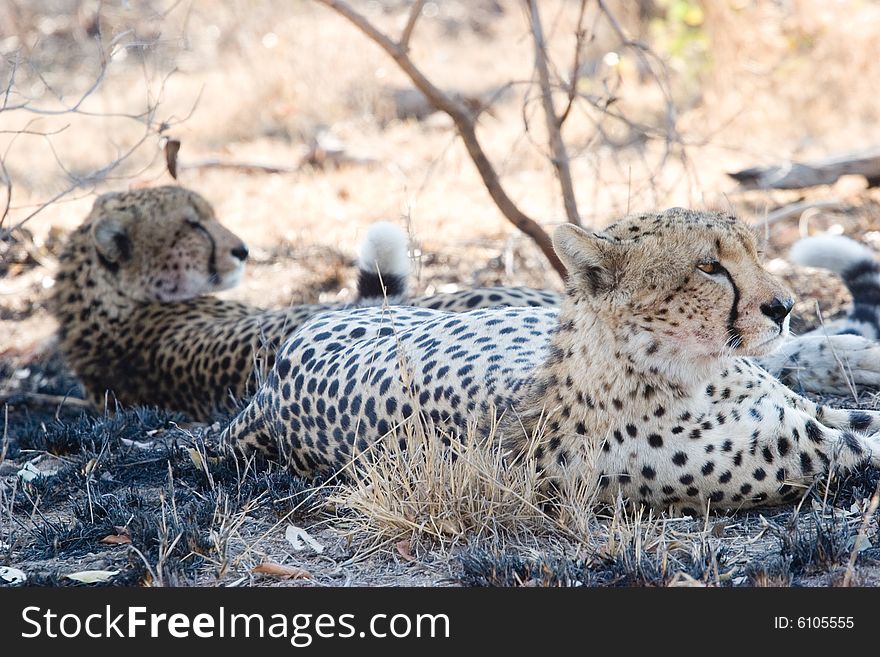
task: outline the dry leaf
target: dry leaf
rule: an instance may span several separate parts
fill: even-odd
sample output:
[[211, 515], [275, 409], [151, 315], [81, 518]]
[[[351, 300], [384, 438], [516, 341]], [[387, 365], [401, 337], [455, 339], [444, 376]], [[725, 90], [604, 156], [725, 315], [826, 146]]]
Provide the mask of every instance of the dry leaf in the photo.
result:
[[0, 567], [0, 580], [7, 584], [13, 585], [22, 583], [26, 581], [27, 577], [25, 572], [16, 568], [3, 566], [4, 567]]
[[112, 571], [102, 570], [87, 570], [64, 575], [66, 578], [84, 583], [95, 583], [104, 582], [119, 574], [119, 570]]
[[190, 458], [197, 470], [205, 470], [204, 464], [203, 460], [199, 451], [193, 448], [189, 448], [187, 451]]
[[92, 458], [84, 466], [82, 471], [85, 476], [89, 476], [92, 471], [97, 463], [97, 458]]
[[278, 564], [273, 562], [268, 561], [262, 563], [253, 569], [252, 573], [269, 575], [279, 577], [298, 579], [311, 579], [312, 575], [309, 571], [300, 568]]
[[715, 523], [712, 527], [711, 532], [714, 537], [719, 538], [724, 538], [725, 534], [728, 523], [722, 520]]
[[42, 476], [42, 472], [38, 469], [29, 462], [28, 461], [16, 474], [25, 482], [30, 482]]
[[181, 144], [180, 140], [170, 138], [166, 141], [164, 149], [167, 169], [172, 178], [177, 179], [177, 159]]
[[102, 538], [99, 542], [104, 544], [117, 545], [130, 544], [131, 540], [129, 536], [116, 534], [118, 535], [109, 535]]
[[458, 521], [454, 519], [447, 518], [439, 520], [436, 524], [436, 527], [440, 533], [450, 536], [457, 536], [463, 533], [462, 527]]
[[411, 551], [411, 543], [407, 538], [398, 542], [395, 546], [398, 552], [405, 560], [410, 561], [415, 561], [416, 559], [413, 555]]
[[676, 572], [667, 584], [668, 587], [706, 587], [705, 583], [702, 582], [683, 572]]
[[303, 529], [289, 524], [285, 532], [285, 537], [292, 546], [294, 550], [301, 551], [307, 546], [313, 549], [317, 554], [321, 554], [324, 550], [324, 546], [312, 537]]
[[128, 439], [126, 438], [119, 438], [123, 445], [134, 448], [142, 450], [146, 450], [153, 449], [155, 445], [155, 441], [146, 441], [146, 442]]

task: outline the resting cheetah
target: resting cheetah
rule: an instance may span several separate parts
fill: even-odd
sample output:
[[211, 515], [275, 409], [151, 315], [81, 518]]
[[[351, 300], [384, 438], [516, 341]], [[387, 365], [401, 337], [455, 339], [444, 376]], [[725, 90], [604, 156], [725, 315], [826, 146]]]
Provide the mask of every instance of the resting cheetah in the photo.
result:
[[[105, 407], [105, 394], [125, 405], [154, 405], [181, 411], [196, 419], [208, 419], [217, 413], [234, 411], [242, 399], [256, 388], [255, 376], [262, 366], [271, 366], [278, 345], [310, 316], [344, 305], [314, 304], [269, 311], [205, 294], [233, 287], [240, 281], [248, 251], [244, 242], [218, 222], [210, 204], [195, 191], [169, 186], [106, 194], [98, 198], [84, 223], [71, 234], [61, 254], [52, 305], [59, 324], [61, 350], [97, 408]], [[395, 227], [381, 222], [370, 229], [361, 254], [359, 288], [361, 303], [380, 303], [385, 295], [403, 295], [408, 271], [405, 236]]]
[[880, 413], [830, 409], [798, 395], [743, 356], [763, 356], [785, 339], [793, 299], [759, 263], [753, 233], [733, 216], [676, 209], [629, 217], [596, 234], [566, 224], [555, 231], [553, 246], [571, 274], [560, 309], [507, 307], [454, 314], [419, 308], [389, 307], [328, 313], [307, 323], [281, 348], [273, 370], [250, 403], [224, 431], [223, 439], [245, 452], [256, 450], [285, 460], [293, 470], [306, 476], [339, 468], [415, 413], [443, 430], [463, 435], [471, 422], [490, 422], [495, 411], [503, 412], [502, 440], [520, 449], [542, 424], [545, 438], [534, 456], [553, 485], [596, 485], [601, 500], [612, 501], [619, 493], [631, 501], [688, 512], [780, 504], [797, 499], [814, 478], [829, 467], [849, 468], [867, 462], [880, 466]]

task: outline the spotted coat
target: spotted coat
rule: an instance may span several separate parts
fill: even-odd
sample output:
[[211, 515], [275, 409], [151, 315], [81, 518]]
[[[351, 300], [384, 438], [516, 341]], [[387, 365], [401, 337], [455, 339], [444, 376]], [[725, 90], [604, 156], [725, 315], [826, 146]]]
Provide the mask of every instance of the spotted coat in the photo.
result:
[[[868, 462], [880, 466], [880, 413], [823, 408], [800, 396], [747, 358], [761, 355], [784, 339], [792, 301], [787, 291], [759, 265], [753, 235], [733, 217], [675, 209], [663, 213], [630, 217], [595, 235], [567, 226], [557, 230], [553, 243], [572, 275], [561, 308], [495, 308], [452, 314], [427, 309], [390, 307], [328, 313], [303, 326], [282, 348], [273, 371], [246, 408], [227, 428], [222, 438], [246, 452], [256, 450], [279, 459], [304, 476], [339, 469], [408, 419], [433, 423], [441, 435], [463, 436], [474, 423], [484, 428], [501, 413], [503, 439], [515, 449], [533, 448], [538, 466], [555, 486], [595, 485], [601, 499], [612, 500], [618, 495], [655, 507], [694, 511], [790, 503], [827, 467], [848, 468]], [[536, 448], [530, 441], [535, 434], [542, 436]]]

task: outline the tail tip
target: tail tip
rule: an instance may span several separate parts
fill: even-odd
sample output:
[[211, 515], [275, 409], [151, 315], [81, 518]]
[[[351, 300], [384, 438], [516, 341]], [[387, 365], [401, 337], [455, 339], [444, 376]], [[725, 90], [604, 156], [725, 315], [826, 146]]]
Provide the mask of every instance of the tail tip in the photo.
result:
[[827, 269], [842, 275], [855, 266], [865, 262], [875, 262], [878, 258], [870, 248], [846, 236], [824, 234], [801, 239], [792, 246], [789, 256], [791, 261], [800, 265]]
[[408, 252], [408, 236], [402, 228], [388, 221], [380, 221], [372, 224], [368, 229], [361, 245], [358, 260], [358, 267], [360, 275], [359, 296], [364, 297], [385, 296], [396, 296], [404, 293], [410, 271], [410, 262]]

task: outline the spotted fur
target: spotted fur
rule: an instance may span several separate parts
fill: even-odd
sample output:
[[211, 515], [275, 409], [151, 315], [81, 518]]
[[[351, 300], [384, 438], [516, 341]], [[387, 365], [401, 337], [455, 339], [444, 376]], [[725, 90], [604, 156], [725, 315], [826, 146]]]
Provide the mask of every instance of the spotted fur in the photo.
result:
[[282, 347], [272, 372], [249, 404], [227, 428], [222, 438], [244, 452], [260, 451], [306, 476], [340, 468], [414, 414], [451, 435], [464, 435], [471, 424], [486, 428], [497, 412], [503, 414], [502, 436], [513, 450], [523, 449], [536, 432], [544, 436], [534, 455], [538, 466], [555, 486], [594, 485], [602, 500], [612, 501], [619, 493], [631, 501], [688, 512], [780, 504], [795, 500], [828, 467], [849, 468], [865, 463], [880, 465], [880, 413], [822, 408], [788, 388], [746, 357], [760, 357], [785, 339], [792, 300], [787, 290], [759, 264], [753, 234], [732, 216], [675, 209], [660, 213], [629, 217], [596, 234], [565, 225], [554, 234], [554, 247], [571, 274], [560, 309], [507, 307], [452, 314], [424, 308], [386, 307], [328, 313], [306, 324]]

